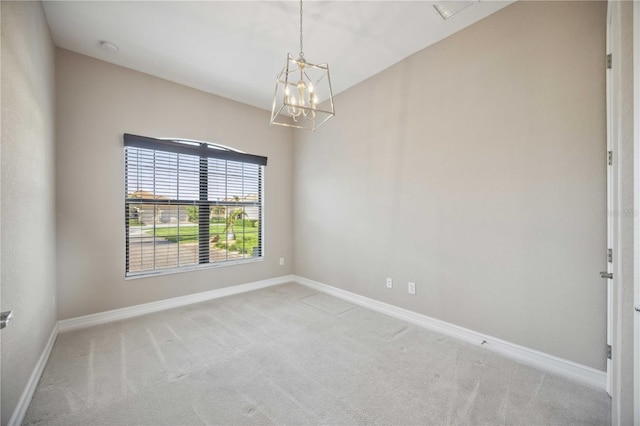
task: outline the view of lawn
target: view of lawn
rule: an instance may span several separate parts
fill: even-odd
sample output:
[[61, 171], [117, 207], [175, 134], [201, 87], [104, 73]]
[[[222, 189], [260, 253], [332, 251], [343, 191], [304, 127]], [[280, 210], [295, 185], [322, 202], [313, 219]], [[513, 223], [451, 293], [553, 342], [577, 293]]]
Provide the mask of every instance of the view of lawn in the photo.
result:
[[230, 242], [227, 248], [227, 242], [221, 239], [220, 241], [216, 243], [216, 247], [220, 249], [226, 249], [230, 251], [236, 251], [240, 252], [244, 254], [248, 254], [253, 253], [253, 248], [259, 246], [258, 242], [258, 238], [257, 227], [255, 233], [245, 233], [243, 237], [242, 234], [237, 233], [235, 242]]
[[[199, 226], [195, 225], [184, 226], [160, 227], [156, 228], [155, 233], [156, 237], [164, 238], [172, 242], [188, 243], [197, 242], [199, 230]], [[224, 240], [224, 235], [225, 223], [220, 224], [210, 224], [210, 228], [209, 232], [211, 237], [216, 234], [221, 236], [219, 237]], [[153, 228], [146, 230], [146, 233], [153, 236]]]
[[[209, 231], [210, 238], [217, 236], [217, 241], [214, 241], [217, 248], [232, 251], [237, 251], [245, 254], [252, 253], [254, 248], [258, 246], [258, 227], [256, 221], [244, 220], [239, 220], [235, 222], [234, 231], [236, 239], [227, 242], [226, 223], [211, 223]], [[198, 241], [199, 225], [189, 225], [187, 226], [181, 226], [159, 227], [155, 229], [155, 236], [172, 242], [187, 243], [194, 243]], [[153, 236], [154, 232], [153, 228], [145, 229], [145, 231], [148, 235]]]

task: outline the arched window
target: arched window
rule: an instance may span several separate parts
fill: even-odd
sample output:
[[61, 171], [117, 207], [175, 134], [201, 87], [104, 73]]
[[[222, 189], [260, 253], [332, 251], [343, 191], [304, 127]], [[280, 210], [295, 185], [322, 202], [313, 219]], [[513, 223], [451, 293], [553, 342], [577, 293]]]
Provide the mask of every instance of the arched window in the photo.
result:
[[126, 245], [126, 276], [143, 275], [253, 260], [262, 258], [263, 172], [268, 158], [244, 153], [219, 145], [196, 141], [159, 139], [125, 134], [125, 223]]

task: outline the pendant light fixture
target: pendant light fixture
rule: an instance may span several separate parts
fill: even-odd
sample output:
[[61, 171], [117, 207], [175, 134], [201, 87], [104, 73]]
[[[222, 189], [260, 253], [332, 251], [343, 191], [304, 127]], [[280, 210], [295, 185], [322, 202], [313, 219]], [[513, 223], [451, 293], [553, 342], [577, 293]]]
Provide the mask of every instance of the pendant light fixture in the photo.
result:
[[335, 114], [328, 64], [314, 65], [305, 60], [303, 50], [303, 17], [302, 0], [300, 0], [300, 50], [297, 60], [289, 53], [284, 67], [277, 77], [271, 117], [271, 124], [310, 130], [314, 131]]

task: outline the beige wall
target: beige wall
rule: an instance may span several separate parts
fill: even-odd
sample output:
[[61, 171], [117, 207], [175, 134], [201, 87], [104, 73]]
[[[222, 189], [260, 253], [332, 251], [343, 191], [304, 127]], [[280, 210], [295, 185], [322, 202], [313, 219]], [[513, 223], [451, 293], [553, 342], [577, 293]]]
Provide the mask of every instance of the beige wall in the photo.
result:
[[[297, 133], [294, 162], [294, 214], [296, 274], [599, 369], [605, 370], [606, 287], [598, 272], [606, 267], [605, 165], [606, 139], [604, 66], [606, 10], [605, 2], [518, 2], [443, 41], [425, 49], [336, 97], [336, 117], [317, 133]], [[407, 295], [407, 281], [416, 281], [417, 295]], [[385, 277], [394, 277], [394, 289], [385, 288]]]
[[[55, 56], [56, 147], [54, 153], [54, 52], [40, 3], [2, 2], [2, 127], [1, 214], [2, 310], [14, 309], [17, 318], [2, 334], [2, 424], [6, 424], [55, 322], [56, 267], [53, 249], [57, 249], [58, 319], [63, 319], [293, 273], [316, 280], [603, 370], [605, 337], [605, 287], [597, 272], [605, 268], [605, 117], [603, 64], [606, 6], [601, 2], [518, 2], [336, 97], [337, 117], [313, 135], [269, 126], [267, 112], [60, 49]], [[265, 261], [134, 280], [124, 280], [124, 179], [122, 134], [128, 132], [151, 136], [173, 136], [217, 142], [269, 158], [265, 180]], [[631, 352], [621, 348], [622, 413], [628, 413]], [[406, 282], [416, 281], [418, 295], [407, 295]], [[394, 277], [394, 289], [384, 287], [386, 276]], [[286, 266], [278, 267], [278, 257], [286, 257]], [[620, 295], [626, 307], [631, 296]]]
[[[58, 49], [56, 56], [57, 122], [56, 168], [59, 319], [63, 319], [290, 274], [292, 270], [292, 132], [268, 126], [268, 112], [64, 50]], [[122, 136], [124, 132], [154, 137], [177, 137], [221, 143], [250, 153], [269, 157], [265, 173], [265, 261], [248, 264], [220, 267], [143, 279], [125, 280], [124, 191], [124, 156]], [[279, 266], [278, 257], [286, 257], [285, 266]]]
[[0, 3], [1, 17], [1, 203], [0, 224], [1, 246], [1, 310], [14, 310], [15, 319], [1, 333], [1, 423], [7, 424], [55, 325], [56, 320], [55, 241], [54, 132], [54, 48], [41, 4], [33, 2], [2, 2]]

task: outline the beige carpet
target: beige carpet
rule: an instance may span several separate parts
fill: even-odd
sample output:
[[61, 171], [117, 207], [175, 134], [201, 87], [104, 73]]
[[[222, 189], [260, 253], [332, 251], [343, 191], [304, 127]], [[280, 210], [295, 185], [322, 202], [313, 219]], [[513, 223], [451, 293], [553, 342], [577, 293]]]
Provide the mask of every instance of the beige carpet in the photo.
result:
[[289, 284], [59, 335], [24, 422], [28, 425], [114, 425], [287, 424], [431, 424], [435, 425], [466, 424], [477, 425], [610, 424], [610, 400], [604, 392], [517, 363], [479, 347], [475, 347], [294, 284]]

